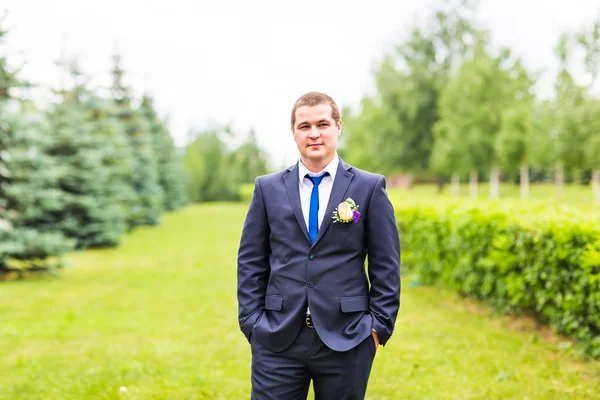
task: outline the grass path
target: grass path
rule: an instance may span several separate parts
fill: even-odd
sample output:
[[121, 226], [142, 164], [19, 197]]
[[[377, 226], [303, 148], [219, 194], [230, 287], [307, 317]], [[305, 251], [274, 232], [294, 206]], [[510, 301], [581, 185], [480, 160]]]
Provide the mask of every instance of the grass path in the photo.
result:
[[[165, 216], [160, 227], [139, 229], [117, 249], [74, 253], [68, 257], [72, 266], [62, 271], [60, 278], [0, 283], [0, 399], [249, 399], [250, 348], [237, 327], [236, 278], [236, 253], [246, 205], [217, 204], [189, 207], [175, 214]], [[380, 348], [374, 365], [368, 392], [368, 399], [587, 399], [600, 398], [600, 363], [583, 361], [559, 350], [560, 340], [549, 340], [529, 329], [517, 329], [511, 319], [492, 315], [483, 308], [458, 298], [452, 293], [424, 287], [410, 288], [405, 279], [400, 314], [395, 335], [385, 348]]]

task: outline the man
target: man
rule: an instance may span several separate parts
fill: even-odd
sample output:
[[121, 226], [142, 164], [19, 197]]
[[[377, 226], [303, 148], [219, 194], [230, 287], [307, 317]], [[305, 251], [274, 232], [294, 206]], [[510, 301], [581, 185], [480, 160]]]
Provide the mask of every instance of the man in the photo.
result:
[[[364, 399], [373, 360], [379, 344], [385, 345], [392, 334], [400, 303], [400, 247], [393, 209], [385, 190], [385, 178], [350, 166], [338, 157], [336, 147], [342, 124], [338, 107], [332, 98], [322, 93], [312, 92], [299, 97], [292, 110], [291, 119], [292, 132], [300, 154], [300, 161], [286, 170], [256, 179], [254, 192], [242, 233], [238, 256], [238, 296], [240, 328], [251, 344], [252, 358], [252, 400], [270, 399], [285, 400], [306, 399], [311, 379], [317, 400]], [[368, 254], [368, 278], [363, 264]]]

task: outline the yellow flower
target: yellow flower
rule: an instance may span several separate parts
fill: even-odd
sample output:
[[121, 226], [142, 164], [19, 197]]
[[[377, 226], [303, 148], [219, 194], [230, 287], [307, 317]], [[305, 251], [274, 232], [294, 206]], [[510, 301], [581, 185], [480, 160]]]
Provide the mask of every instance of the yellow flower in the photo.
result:
[[353, 217], [353, 212], [352, 208], [350, 204], [346, 202], [343, 202], [338, 205], [338, 215], [340, 220], [344, 222], [348, 222], [352, 221]]

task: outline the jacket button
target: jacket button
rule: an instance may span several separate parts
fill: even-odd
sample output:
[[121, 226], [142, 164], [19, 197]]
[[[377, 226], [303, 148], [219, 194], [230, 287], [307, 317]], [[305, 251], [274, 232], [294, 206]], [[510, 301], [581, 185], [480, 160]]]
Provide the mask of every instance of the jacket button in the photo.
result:
[[309, 260], [314, 260], [315, 256], [311, 254], [310, 256], [309, 254], [309, 258], [308, 256]]
[[312, 281], [308, 281], [307, 284], [308, 287], [311, 288], [315, 285], [313, 283]]

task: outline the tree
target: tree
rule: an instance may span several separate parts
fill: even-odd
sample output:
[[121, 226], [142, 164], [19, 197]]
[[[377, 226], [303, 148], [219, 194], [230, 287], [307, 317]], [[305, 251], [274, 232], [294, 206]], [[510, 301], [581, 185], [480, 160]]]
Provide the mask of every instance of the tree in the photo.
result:
[[[497, 56], [490, 55], [484, 44], [480, 42], [473, 56], [462, 64], [456, 75], [450, 82], [442, 94], [439, 107], [440, 118], [437, 129], [443, 142], [438, 148], [441, 153], [435, 156], [439, 165], [453, 166], [459, 171], [470, 170], [471, 187], [475, 188], [479, 171], [490, 172], [490, 197], [494, 199], [499, 196], [499, 168], [500, 158], [496, 146], [497, 137], [502, 128], [502, 116], [513, 103], [515, 98], [523, 98], [528, 85], [523, 77], [524, 72], [518, 60], [511, 59], [509, 49], [502, 49]], [[471, 189], [471, 195], [476, 195], [476, 190]], [[448, 146], [457, 147], [449, 152]], [[458, 157], [453, 162], [449, 157]]]
[[[364, 97], [361, 102], [361, 109], [356, 113], [349, 109], [345, 109], [343, 113], [344, 117], [342, 130], [340, 155], [352, 163], [362, 168], [386, 174], [402, 172], [395, 159], [398, 146], [395, 141], [395, 133], [399, 128], [397, 122], [381, 104], [379, 97], [375, 98]], [[382, 155], [382, 149], [386, 149]]]
[[185, 175], [181, 158], [178, 153], [176, 147], [164, 121], [161, 121], [153, 105], [153, 99], [147, 95], [143, 97], [140, 108], [140, 112], [147, 122], [152, 138], [154, 157], [156, 158], [158, 177], [158, 182], [162, 190], [163, 196], [163, 201], [162, 208], [169, 211], [173, 211], [187, 203], [185, 188]]
[[584, 167], [585, 151], [583, 144], [585, 140], [585, 133], [580, 123], [579, 108], [583, 105], [585, 94], [583, 88], [576, 84], [569, 70], [569, 66], [573, 51], [573, 44], [572, 37], [566, 33], [562, 33], [554, 52], [560, 60], [560, 69], [555, 83], [556, 101], [553, 120], [555, 124], [552, 128], [553, 151], [556, 164], [555, 171], [556, 192], [558, 197], [562, 194], [564, 183], [564, 174], [565, 168], [572, 169]]
[[[3, 114], [0, 120], [0, 191], [6, 188], [10, 174], [7, 166], [10, 161], [10, 154], [7, 150], [10, 142], [9, 127], [6, 117]], [[10, 97], [9, 92], [10, 88], [17, 86], [16, 74], [9, 68], [5, 55], [0, 55], [0, 112], [3, 112]], [[6, 218], [6, 201], [3, 195], [0, 199], [0, 226], [3, 232], [11, 227], [7, 220], [1, 218]], [[4, 30], [0, 24], [0, 45], [3, 41], [8, 32]], [[6, 238], [1, 236], [2, 241], [5, 242]], [[4, 17], [0, 22], [4, 23]]]
[[62, 234], [45, 223], [60, 211], [62, 193], [57, 187], [57, 178], [61, 173], [61, 167], [55, 163], [53, 159], [45, 154], [45, 149], [50, 142], [40, 118], [40, 114], [34, 110], [23, 109], [18, 113], [10, 113], [2, 109], [0, 115], [3, 143], [3, 159], [8, 160], [8, 167], [3, 173], [3, 180], [0, 195], [3, 201], [4, 230], [1, 234], [3, 241], [0, 251], [0, 270], [16, 269], [21, 270], [42, 270], [51, 269], [61, 264], [52, 258], [70, 250], [75, 246], [75, 241], [66, 239]]
[[199, 202], [203, 201], [203, 186], [205, 181], [206, 169], [204, 157], [202, 140], [196, 137], [192, 142], [185, 146], [184, 150], [183, 161], [187, 179], [186, 182], [186, 190], [187, 198], [192, 202]]
[[587, 31], [584, 27], [576, 36], [577, 43], [583, 48], [585, 56], [584, 57], [584, 64], [585, 70], [589, 77], [590, 81], [588, 87], [589, 89], [593, 88], [599, 73], [600, 73], [600, 17], [594, 20]]
[[195, 139], [185, 147], [184, 162], [188, 179], [188, 197], [190, 201], [197, 202], [227, 200], [239, 200], [240, 196], [239, 191], [240, 177], [231, 161], [232, 156], [222, 137], [229, 138], [232, 132], [227, 128], [218, 128], [194, 133]]
[[581, 108], [580, 112], [581, 118], [581, 123], [587, 137], [585, 144], [586, 165], [592, 168], [592, 185], [593, 197], [596, 204], [600, 204], [600, 99], [589, 98]]
[[267, 160], [265, 155], [258, 145], [255, 130], [251, 129], [244, 143], [243, 143], [232, 153], [232, 164], [237, 175], [237, 180], [241, 183], [253, 183], [256, 177], [267, 173]]
[[77, 246], [81, 248], [117, 245], [126, 229], [127, 216], [124, 204], [132, 194], [132, 190], [126, 183], [126, 179], [131, 173], [131, 156], [126, 138], [110, 118], [110, 103], [99, 98], [87, 88], [87, 79], [81, 72], [75, 60], [61, 67], [66, 69], [72, 81], [71, 88], [64, 88], [58, 92], [62, 97], [62, 101], [56, 104], [46, 113], [49, 124], [48, 128], [50, 140], [44, 151], [61, 167], [56, 187], [62, 191], [60, 209], [45, 223], [66, 235], [77, 240]]
[[[13, 95], [13, 88], [29, 86], [18, 79], [16, 70], [10, 68], [4, 53], [0, 57], [0, 272], [10, 270], [44, 270], [60, 266], [60, 261], [56, 257], [73, 248], [74, 242], [65, 238], [61, 233], [37, 229], [36, 222], [45, 218], [56, 209], [58, 192], [55, 188], [57, 167], [50, 158], [44, 156], [43, 150], [48, 138], [44, 133], [40, 113], [30, 104]], [[0, 45], [8, 33], [0, 27]]]
[[113, 57], [114, 64], [113, 69], [113, 79], [112, 92], [115, 105], [115, 116], [121, 125], [121, 129], [125, 132], [130, 144], [133, 164], [131, 174], [129, 178], [129, 184], [134, 191], [135, 195], [128, 205], [128, 224], [130, 228], [141, 225], [158, 225], [163, 203], [163, 192], [158, 180], [159, 178], [157, 163], [157, 159], [154, 153], [153, 137], [147, 122], [142, 116], [139, 110], [133, 107], [129, 89], [123, 82], [124, 71], [121, 66], [121, 57], [117, 52]]
[[[430, 161], [430, 166], [433, 171], [441, 175], [451, 173], [451, 192], [453, 196], [458, 196], [459, 192], [460, 176], [469, 172], [469, 165], [467, 160], [461, 156], [466, 150], [462, 148], [463, 142], [456, 137], [457, 133], [454, 128], [462, 122], [456, 120], [450, 122], [451, 114], [434, 124], [434, 144]], [[477, 197], [477, 174], [471, 172], [469, 193], [473, 197]], [[467, 128], [464, 125], [457, 128], [461, 131]]]
[[550, 170], [554, 168], [556, 163], [556, 140], [558, 135], [556, 125], [556, 104], [554, 100], [539, 100], [533, 103], [532, 111], [530, 114], [530, 126], [531, 130], [528, 135], [528, 143], [532, 144], [527, 149], [528, 154], [531, 164], [543, 170]]
[[501, 127], [495, 143], [495, 151], [502, 167], [507, 170], [514, 171], [520, 168], [521, 198], [525, 199], [529, 198], [529, 164], [532, 158], [532, 154], [536, 145], [532, 119], [535, 99], [530, 90], [533, 85], [533, 80], [518, 61], [511, 68], [509, 75], [511, 87], [506, 87], [508, 97], [506, 110], [501, 115]]
[[586, 144], [586, 166], [592, 169], [592, 187], [594, 199], [597, 204], [600, 204], [600, 100], [593, 97], [592, 93], [597, 77], [600, 72], [600, 17], [593, 22], [587, 31], [584, 27], [580, 33], [576, 35], [577, 43], [583, 48], [585, 56], [584, 61], [585, 70], [589, 78], [589, 84], [585, 86], [586, 98], [585, 103], [581, 108], [582, 127], [587, 132], [583, 135], [587, 137]]
[[[383, 172], [407, 172], [425, 174], [430, 172], [432, 152], [434, 145], [434, 126], [439, 118], [439, 106], [440, 96], [460, 62], [485, 35], [475, 24], [473, 16], [478, 2], [472, 1], [453, 1], [439, 7], [422, 26], [414, 26], [407, 41], [396, 47], [396, 51], [386, 56], [375, 72], [377, 94], [374, 98], [363, 101], [361, 113], [352, 119], [348, 129], [347, 147], [368, 142], [376, 156], [373, 160]], [[362, 148], [348, 149], [348, 154], [359, 155]], [[444, 175], [447, 170], [433, 168], [434, 172]], [[372, 133], [364, 137], [367, 123]], [[363, 135], [363, 138], [354, 138], [355, 135]]]
[[[17, 71], [9, 66], [6, 55], [2, 54], [0, 57], [0, 101], [2, 101], [4, 106], [6, 106], [6, 102], [11, 98], [10, 92], [12, 88], [22, 87], [27, 86], [27, 83], [20, 81], [17, 76]], [[2, 28], [6, 15], [6, 13], [0, 20], [0, 45], [3, 45], [8, 32]]]

